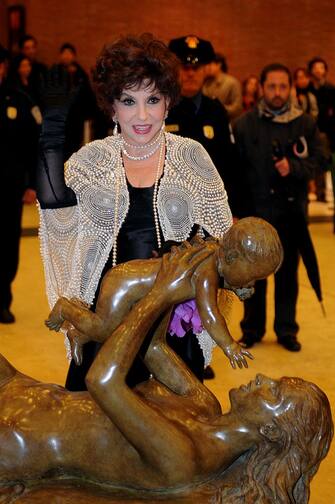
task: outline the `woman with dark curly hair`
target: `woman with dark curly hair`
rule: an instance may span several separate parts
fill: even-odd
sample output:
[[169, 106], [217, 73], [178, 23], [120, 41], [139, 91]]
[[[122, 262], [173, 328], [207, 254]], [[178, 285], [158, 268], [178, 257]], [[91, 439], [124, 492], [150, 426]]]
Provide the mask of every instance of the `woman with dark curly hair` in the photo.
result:
[[[93, 308], [102, 275], [112, 266], [129, 260], [153, 257], [166, 241], [183, 241], [201, 229], [218, 238], [233, 224], [223, 184], [208, 154], [198, 142], [164, 133], [164, 119], [179, 97], [178, 62], [165, 45], [148, 34], [137, 37], [125, 37], [104, 48], [98, 59], [94, 77], [99, 103], [115, 123], [114, 136], [90, 143], [71, 156], [65, 166], [65, 181], [60, 161], [66, 114], [71, 105], [71, 95], [60, 91], [59, 75], [50, 77], [46, 98], [49, 105], [45, 114], [41, 144], [41, 160], [38, 180], [41, 223], [41, 239], [49, 302], [52, 307], [59, 297], [77, 298]], [[193, 334], [186, 336], [177, 351], [201, 380], [204, 364], [203, 353], [209, 355], [213, 343], [208, 334], [202, 333], [199, 338], [202, 349]], [[89, 343], [84, 354], [84, 362], [79, 368], [71, 364], [67, 385], [70, 390], [81, 390], [85, 388], [84, 378], [96, 352], [96, 347]], [[129, 383], [134, 384], [148, 377], [145, 369], [133, 370], [133, 376], [129, 375]], [[175, 336], [171, 345], [180, 344]]]

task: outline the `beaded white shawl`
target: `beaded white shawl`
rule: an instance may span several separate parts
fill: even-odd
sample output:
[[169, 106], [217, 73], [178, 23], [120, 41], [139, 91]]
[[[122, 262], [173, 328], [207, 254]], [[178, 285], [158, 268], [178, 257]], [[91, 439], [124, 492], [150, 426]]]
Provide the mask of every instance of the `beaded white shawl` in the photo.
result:
[[[77, 198], [77, 206], [55, 209], [40, 209], [40, 230], [41, 250], [45, 272], [48, 300], [51, 308], [60, 296], [80, 299], [90, 305], [93, 301], [100, 277], [113, 245], [115, 197], [118, 192], [117, 230], [119, 230], [126, 217], [129, 206], [129, 197], [125, 175], [121, 159], [121, 137], [118, 135], [89, 143], [71, 156], [65, 166], [65, 183], [74, 190]], [[165, 133], [166, 145], [166, 155], [163, 175], [160, 182], [157, 198], [158, 217], [162, 232], [165, 240], [183, 241], [188, 238], [194, 224], [198, 224], [214, 237], [221, 237], [232, 224], [232, 218], [223, 183], [214, 165], [205, 149], [197, 141]]]

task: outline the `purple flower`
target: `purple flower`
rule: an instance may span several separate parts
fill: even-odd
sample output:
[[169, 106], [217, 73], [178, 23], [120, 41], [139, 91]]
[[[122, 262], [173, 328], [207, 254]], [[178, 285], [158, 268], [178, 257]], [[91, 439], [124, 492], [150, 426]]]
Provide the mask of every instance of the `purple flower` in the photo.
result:
[[175, 335], [179, 337], [183, 337], [187, 331], [192, 330], [195, 334], [200, 333], [203, 329], [200, 317], [196, 304], [195, 299], [193, 299], [180, 304], [175, 307], [171, 318], [169, 326], [168, 331], [171, 335]]

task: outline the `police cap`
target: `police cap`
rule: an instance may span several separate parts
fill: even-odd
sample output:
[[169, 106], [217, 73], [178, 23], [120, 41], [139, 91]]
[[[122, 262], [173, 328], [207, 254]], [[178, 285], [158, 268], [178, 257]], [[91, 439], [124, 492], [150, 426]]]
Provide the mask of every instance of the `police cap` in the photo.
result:
[[215, 59], [215, 53], [212, 44], [208, 40], [201, 39], [196, 36], [192, 35], [188, 35], [180, 38], [172, 39], [169, 43], [169, 48], [180, 60], [183, 65], [204, 65], [209, 63]]

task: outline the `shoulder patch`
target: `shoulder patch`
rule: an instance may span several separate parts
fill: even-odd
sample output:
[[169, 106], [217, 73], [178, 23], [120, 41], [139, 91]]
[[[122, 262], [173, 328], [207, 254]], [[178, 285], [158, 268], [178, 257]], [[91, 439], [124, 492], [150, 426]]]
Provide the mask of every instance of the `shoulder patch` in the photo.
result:
[[8, 106], [7, 109], [6, 114], [8, 118], [8, 119], [15, 120], [17, 117], [17, 112], [18, 114], [17, 108], [16, 108], [12, 106]]
[[165, 125], [165, 131], [171, 133], [175, 133], [179, 131], [180, 129], [179, 125], [177, 124], [167, 124], [169, 125]]
[[205, 125], [203, 126], [203, 130], [204, 136], [208, 139], [213, 139], [215, 135], [215, 134], [213, 126], [209, 125]]

